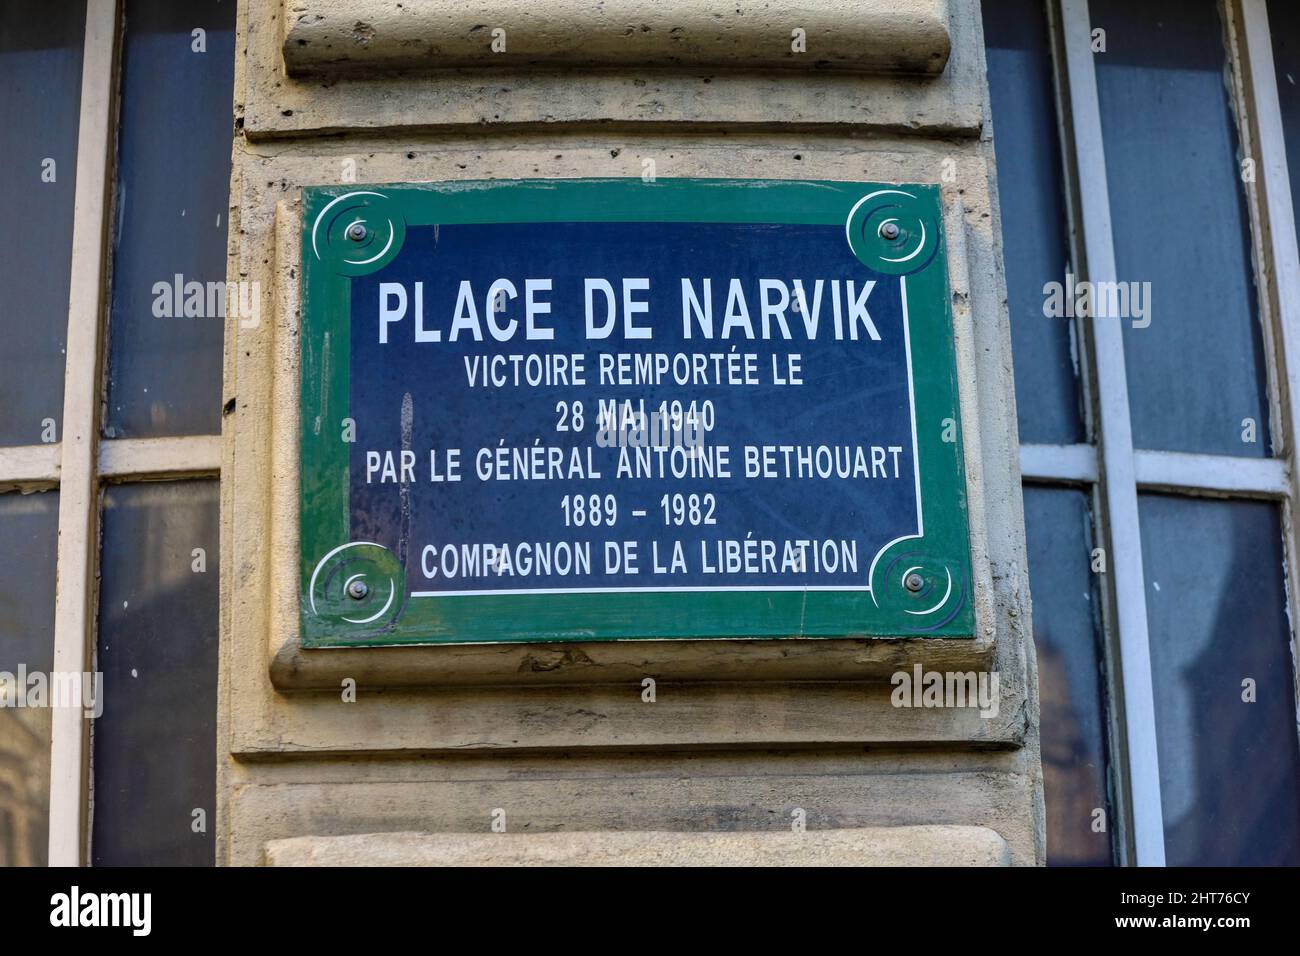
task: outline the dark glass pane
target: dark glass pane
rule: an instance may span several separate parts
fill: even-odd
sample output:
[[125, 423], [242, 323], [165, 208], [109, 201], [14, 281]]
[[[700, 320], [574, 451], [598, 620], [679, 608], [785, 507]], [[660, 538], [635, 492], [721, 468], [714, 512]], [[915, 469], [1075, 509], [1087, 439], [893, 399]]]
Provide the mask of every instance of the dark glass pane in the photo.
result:
[[[218, 629], [218, 481], [194, 481], [110, 486], [104, 496], [97, 669], [103, 673], [104, 705], [94, 735], [94, 803], [92, 857], [96, 865], [210, 865], [214, 862], [215, 738]], [[204, 811], [207, 832], [194, 833], [195, 810]]]
[[16, 706], [20, 671], [48, 675], [52, 671], [58, 513], [58, 492], [23, 495], [15, 493], [0, 494], [0, 664], [8, 706], [0, 707], [0, 866], [47, 864], [49, 773], [51, 712], [48, 707]]
[[1293, 0], [1269, 0], [1267, 8], [1290, 183], [1296, 223], [1300, 224], [1300, 4]]
[[0, 207], [5, 213], [5, 228], [0, 231], [0, 407], [0, 445], [23, 445], [61, 438], [64, 372], [85, 12], [85, 2], [69, 3], [54, 16], [45, 0], [8, 0], [0, 6], [0, 152]]
[[1065, 283], [1068, 264], [1068, 235], [1045, 8], [1040, 0], [1001, 0], [983, 5], [987, 68], [993, 120], [1002, 225], [1002, 239], [1012, 340], [1020, 438], [1022, 442], [1067, 444], [1085, 441], [1070, 319], [1044, 316], [1045, 283]]
[[[182, 5], [167, 0], [131, 0], [126, 4], [115, 231], [106, 436], [129, 437], [219, 433], [223, 319], [208, 283], [224, 283], [232, 128], [234, 0], [197, 0]], [[202, 30], [206, 52], [196, 52], [194, 30]]]
[[1112, 861], [1108, 788], [1104, 684], [1091, 559], [1090, 509], [1086, 494], [1075, 489], [1027, 487], [1023, 490], [1035, 644], [1037, 651], [1041, 714], [1040, 731], [1047, 823], [1047, 861], [1049, 865], [1109, 865]]
[[[1300, 756], [1283, 567], [1282, 532], [1276, 507], [1268, 502], [1208, 500], [1144, 494], [1139, 503], [1145, 571], [1167, 862], [1171, 865], [1300, 865]], [[1253, 681], [1254, 703], [1244, 700], [1246, 680]]]
[[[1259, 457], [1270, 455], [1262, 341], [1253, 280], [1247, 212], [1238, 163], [1238, 145], [1226, 79], [1222, 29], [1215, 0], [1094, 0], [1090, 4], [1092, 27], [1106, 30], [1106, 52], [1094, 54], [1101, 114], [1118, 280], [1127, 283], [1150, 283], [1145, 328], [1135, 328], [1133, 318], [1102, 319], [1123, 323], [1135, 447]], [[1243, 442], [1243, 420], [1255, 421], [1256, 442]]]

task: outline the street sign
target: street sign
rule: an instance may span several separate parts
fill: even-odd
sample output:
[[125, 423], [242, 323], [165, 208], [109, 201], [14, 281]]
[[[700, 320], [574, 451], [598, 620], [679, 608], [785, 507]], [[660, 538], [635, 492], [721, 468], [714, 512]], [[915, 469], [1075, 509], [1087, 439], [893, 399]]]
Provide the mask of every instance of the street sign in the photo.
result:
[[801, 181], [636, 179], [469, 182], [308, 188], [304, 193], [301, 349], [301, 621], [304, 646], [626, 639], [974, 636], [970, 552], [953, 337], [938, 187]]

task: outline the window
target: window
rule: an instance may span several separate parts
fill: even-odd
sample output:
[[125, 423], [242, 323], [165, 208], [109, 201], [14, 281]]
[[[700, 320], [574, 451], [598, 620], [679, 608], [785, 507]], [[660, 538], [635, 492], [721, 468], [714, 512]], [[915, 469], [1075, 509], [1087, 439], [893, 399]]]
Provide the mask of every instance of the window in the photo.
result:
[[[6, 561], [0, 572], [0, 670], [18, 676], [21, 664], [38, 673], [48, 673], [52, 667], [55, 563], [59, 501], [57, 490], [25, 494], [0, 494], [0, 534], [7, 545], [25, 555], [26, 561]], [[49, 792], [50, 714], [49, 709], [16, 707], [17, 687], [0, 689], [9, 698], [0, 712], [0, 859], [6, 865], [42, 865], [46, 862]]]
[[[1034, 628], [1039, 659], [1049, 864], [1097, 862], [1098, 854], [1144, 865], [1230, 865], [1300, 863], [1300, 760], [1288, 571], [1296, 567], [1294, 460], [1297, 420], [1286, 383], [1300, 336], [1295, 223], [1285, 146], [1295, 132], [1293, 8], [1257, 0], [1058, 0], [983, 4], [1017, 389]], [[1104, 855], [1093, 836], [1098, 818], [1106, 821], [1112, 844]]]
[[[225, 277], [234, 50], [235, 0], [205, 0], [180, 6], [161, 0], [82, 3], [77, 17], [53, 16], [35, 0], [15, 0], [0, 10], [0, 111], [13, 170], [0, 185], [10, 209], [41, 228], [7, 232], [0, 269], [0, 331], [13, 347], [0, 351], [0, 534], [12, 559], [0, 571], [0, 673], [85, 674], [82, 706], [0, 708], [0, 864], [211, 864], [214, 854], [218, 521], [223, 313], [208, 306]], [[23, 693], [16, 679], [0, 693]], [[103, 708], [93, 723], [83, 713]]]

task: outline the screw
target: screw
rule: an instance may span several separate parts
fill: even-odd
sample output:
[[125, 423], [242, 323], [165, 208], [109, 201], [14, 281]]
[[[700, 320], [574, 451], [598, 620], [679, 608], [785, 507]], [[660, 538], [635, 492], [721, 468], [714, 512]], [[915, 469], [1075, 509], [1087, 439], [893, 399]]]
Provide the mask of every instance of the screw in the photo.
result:
[[912, 592], [918, 592], [924, 587], [924, 580], [920, 574], [914, 572], [907, 575], [904, 581], [904, 585], [906, 589]]
[[368, 595], [369, 589], [365, 582], [360, 580], [356, 580], [349, 584], [347, 588], [347, 592], [350, 597], [356, 600], [362, 600]]
[[356, 242], [362, 242], [367, 236], [367, 230], [363, 223], [355, 222], [348, 227], [346, 234], [349, 239]]
[[900, 234], [900, 229], [896, 222], [884, 222], [879, 229], [879, 235], [886, 240], [892, 241], [898, 238]]

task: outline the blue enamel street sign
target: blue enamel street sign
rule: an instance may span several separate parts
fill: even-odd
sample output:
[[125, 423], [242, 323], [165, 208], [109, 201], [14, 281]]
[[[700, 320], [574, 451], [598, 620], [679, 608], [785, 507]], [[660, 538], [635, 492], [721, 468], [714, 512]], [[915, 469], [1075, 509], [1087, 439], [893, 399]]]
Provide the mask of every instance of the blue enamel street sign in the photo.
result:
[[302, 371], [302, 622], [307, 646], [710, 637], [971, 636], [973, 617], [957, 390], [937, 188], [857, 183], [602, 180], [311, 188], [305, 200]]

